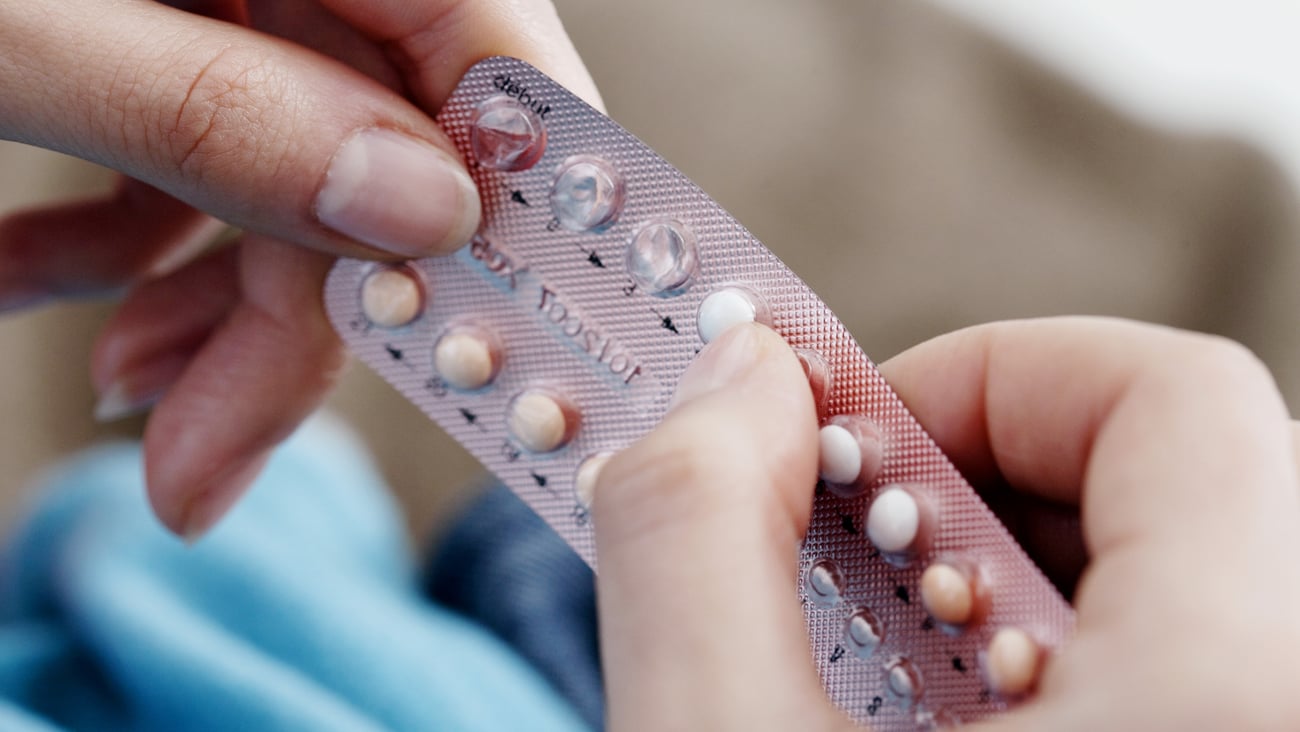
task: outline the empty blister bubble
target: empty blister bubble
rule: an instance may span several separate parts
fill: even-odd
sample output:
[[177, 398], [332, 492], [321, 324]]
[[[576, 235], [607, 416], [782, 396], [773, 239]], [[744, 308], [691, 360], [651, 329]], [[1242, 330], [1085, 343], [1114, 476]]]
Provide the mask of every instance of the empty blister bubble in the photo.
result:
[[670, 219], [656, 219], [647, 222], [638, 227], [630, 237], [625, 254], [625, 265], [628, 275], [644, 291], [650, 294], [662, 296], [679, 294], [688, 286], [698, 267], [698, 258], [694, 233], [681, 222]]
[[845, 580], [843, 572], [838, 564], [830, 559], [823, 558], [815, 561], [808, 569], [805, 581], [805, 588], [809, 598], [818, 606], [829, 607], [836, 605], [842, 600]]
[[858, 657], [862, 659], [869, 659], [884, 640], [884, 627], [875, 615], [868, 608], [857, 608], [845, 622], [843, 637], [844, 643]]
[[487, 329], [475, 326], [459, 326], [448, 331], [435, 343], [434, 356], [434, 370], [445, 382], [454, 388], [465, 391], [474, 391], [484, 388], [494, 380], [500, 368], [502, 349], [497, 338]]
[[481, 164], [494, 170], [507, 171], [517, 171], [524, 170], [536, 164], [543, 154], [546, 143], [545, 127], [539, 115], [511, 97], [499, 94], [486, 100], [476, 108], [471, 128], [471, 144], [475, 159]]
[[904, 708], [911, 708], [921, 696], [923, 691], [923, 681], [920, 671], [912, 661], [904, 656], [893, 659], [885, 665], [884, 672], [886, 691], [891, 700]]
[[423, 289], [415, 274], [405, 267], [380, 267], [372, 271], [364, 278], [361, 289], [361, 307], [363, 315], [371, 323], [382, 328], [395, 328], [407, 325], [415, 320], [423, 309]]
[[815, 406], [819, 415], [823, 414], [826, 410], [833, 385], [832, 373], [824, 358], [817, 351], [797, 347], [794, 351], [807, 378]]
[[548, 453], [558, 450], [571, 440], [578, 427], [578, 416], [576, 410], [562, 397], [543, 389], [530, 389], [516, 396], [509, 405], [507, 424], [510, 433], [529, 451], [535, 453]]
[[576, 155], [565, 160], [557, 171], [550, 193], [550, 202], [553, 214], [560, 225], [567, 230], [600, 232], [606, 229], [616, 221], [623, 204], [625, 192], [623, 179], [611, 163], [601, 158], [589, 155]]
[[915, 720], [917, 732], [936, 732], [937, 730], [950, 729], [957, 727], [960, 723], [958, 718], [945, 710], [941, 709], [935, 710], [928, 710], [922, 709], [917, 712]]

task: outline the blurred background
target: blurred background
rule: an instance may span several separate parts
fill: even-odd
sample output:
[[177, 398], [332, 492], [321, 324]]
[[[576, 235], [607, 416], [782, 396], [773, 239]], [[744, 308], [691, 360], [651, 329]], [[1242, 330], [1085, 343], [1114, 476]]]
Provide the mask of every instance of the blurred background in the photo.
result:
[[[938, 0], [929, 4], [897, 1], [662, 0], [655, 3], [560, 0], [556, 3], [613, 116], [696, 180], [819, 292], [877, 361], [938, 333], [989, 320], [1067, 313], [1109, 314], [1224, 334], [1245, 342], [1271, 365], [1292, 406], [1300, 402], [1300, 357], [1295, 317], [1300, 311], [1300, 215], [1294, 185], [1300, 178], [1300, 99], [1292, 72], [1300, 66], [1300, 7], [1282, 0], [1199, 3], [1147, 0], [1100, 4], [1077, 0]], [[112, 306], [107, 301], [55, 305], [0, 320], [0, 521], [11, 521], [20, 495], [45, 466], [91, 441], [138, 433], [142, 421], [96, 426], [86, 364], [93, 334]], [[436, 528], [475, 488], [476, 465], [453, 442], [359, 365], [331, 402], [373, 446], [419, 537]], [[0, 213], [47, 200], [105, 190], [112, 177], [91, 165], [0, 142]]]

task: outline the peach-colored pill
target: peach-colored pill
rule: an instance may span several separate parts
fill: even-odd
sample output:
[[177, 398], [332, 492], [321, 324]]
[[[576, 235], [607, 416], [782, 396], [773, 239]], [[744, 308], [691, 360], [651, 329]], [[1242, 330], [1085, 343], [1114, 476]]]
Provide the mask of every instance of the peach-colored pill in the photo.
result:
[[991, 691], [1005, 697], [1019, 696], [1031, 690], [1037, 680], [1043, 652], [1037, 642], [1026, 631], [1013, 627], [998, 629], [988, 646], [985, 658], [986, 677]]
[[512, 400], [507, 419], [507, 426], [512, 435], [529, 451], [539, 453], [552, 452], [562, 447], [571, 439], [576, 427], [576, 415], [555, 397], [543, 391], [531, 390], [522, 393]]
[[423, 305], [423, 298], [420, 285], [409, 272], [399, 269], [381, 269], [368, 275], [362, 284], [361, 302], [363, 314], [373, 324], [386, 328], [395, 328], [409, 324], [418, 316]]
[[963, 625], [971, 620], [975, 605], [975, 598], [972, 584], [964, 573], [949, 564], [937, 563], [927, 568], [920, 580], [921, 600], [927, 612], [937, 621], [951, 625]]
[[587, 458], [578, 466], [574, 479], [574, 486], [575, 498], [584, 509], [590, 510], [594, 498], [596, 485], [601, 471], [614, 453], [598, 453]]
[[483, 335], [469, 331], [453, 331], [440, 338], [434, 350], [434, 367], [441, 378], [454, 388], [470, 391], [480, 389], [492, 382], [498, 370], [498, 358], [492, 343]]

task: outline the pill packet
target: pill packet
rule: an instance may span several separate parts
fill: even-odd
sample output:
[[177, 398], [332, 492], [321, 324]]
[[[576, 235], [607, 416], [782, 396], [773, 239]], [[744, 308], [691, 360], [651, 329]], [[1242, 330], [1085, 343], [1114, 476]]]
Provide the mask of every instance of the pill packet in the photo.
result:
[[515, 59], [494, 56], [470, 68], [436, 118], [467, 162], [482, 197], [483, 223], [473, 242], [454, 255], [392, 264], [339, 260], [327, 280], [324, 297], [330, 318], [353, 353], [429, 415], [537, 512], [593, 567], [597, 566], [589, 507], [601, 463], [652, 429], [663, 417], [680, 376], [706, 342], [734, 322], [755, 320], [773, 327], [795, 349], [809, 378], [821, 420], [821, 471], [809, 531], [802, 546], [797, 594], [804, 610], [812, 654], [828, 696], [854, 719], [884, 732], [954, 726], [995, 715], [1032, 692], [1043, 659], [1064, 643], [1073, 631], [1074, 613], [916, 421], [834, 314], [796, 275], [698, 187], [634, 136], [530, 65]]

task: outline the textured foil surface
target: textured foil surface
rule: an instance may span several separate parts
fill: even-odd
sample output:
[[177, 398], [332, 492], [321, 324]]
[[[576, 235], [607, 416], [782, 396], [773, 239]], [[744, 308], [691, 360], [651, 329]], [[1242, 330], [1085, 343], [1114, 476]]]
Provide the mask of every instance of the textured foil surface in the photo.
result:
[[[585, 456], [622, 449], [659, 423], [681, 374], [701, 348], [695, 317], [703, 297], [724, 285], [742, 285], [760, 296], [770, 308], [772, 325], [794, 347], [818, 352], [831, 370], [831, 387], [822, 417], [860, 413], [877, 422], [885, 438], [883, 471], [862, 497], [846, 499], [819, 488], [794, 592], [803, 603], [814, 659], [830, 698], [857, 720], [883, 731], [923, 729], [984, 718], [1008, 706], [988, 691], [980, 671], [981, 655], [996, 628], [1023, 627], [1048, 649], [1059, 647], [1073, 631], [1073, 612], [900, 401], [835, 315], [802, 281], [705, 193], [631, 134], [532, 67], [518, 60], [496, 57], [470, 68], [437, 118], [469, 164], [483, 199], [482, 239], [454, 255], [407, 263], [425, 286], [425, 309], [415, 321], [396, 330], [372, 326], [361, 311], [360, 286], [375, 264], [342, 259], [328, 278], [325, 295], [329, 316], [353, 352], [444, 428], [531, 506], [588, 562], [596, 566], [592, 526], [573, 489], [574, 472]], [[569, 231], [557, 225], [548, 199], [558, 165], [578, 153], [611, 162], [626, 182], [626, 198], [615, 223], [600, 233]], [[623, 254], [636, 227], [656, 218], [673, 218], [698, 237], [699, 271], [686, 291], [667, 297], [642, 293], [625, 271]], [[484, 100], [505, 94], [540, 113], [548, 138], [539, 163], [520, 172], [500, 172], [476, 163], [470, 139], [474, 111]], [[938, 528], [927, 551], [907, 567], [897, 568], [881, 558], [865, 537], [865, 509], [881, 487], [902, 483], [926, 495], [937, 509]], [[959, 556], [978, 565], [991, 593], [991, 608], [981, 623], [958, 633], [934, 625], [920, 604], [918, 580], [928, 563], [938, 556]], [[476, 393], [451, 390], [432, 369], [433, 344], [451, 326], [469, 323], [492, 330], [504, 346], [503, 368], [491, 386]], [[581, 425], [571, 443], [553, 454], [531, 454], [506, 431], [507, 403], [522, 390], [539, 386], [568, 396], [581, 414]], [[858, 608], [869, 608], [884, 628], [884, 643], [866, 660], [845, 648], [846, 619]], [[810, 599], [804, 584], [812, 563], [831, 558], [845, 573], [843, 600], [827, 608]], [[920, 677], [920, 694], [909, 704], [889, 695], [885, 664], [908, 658]]]

